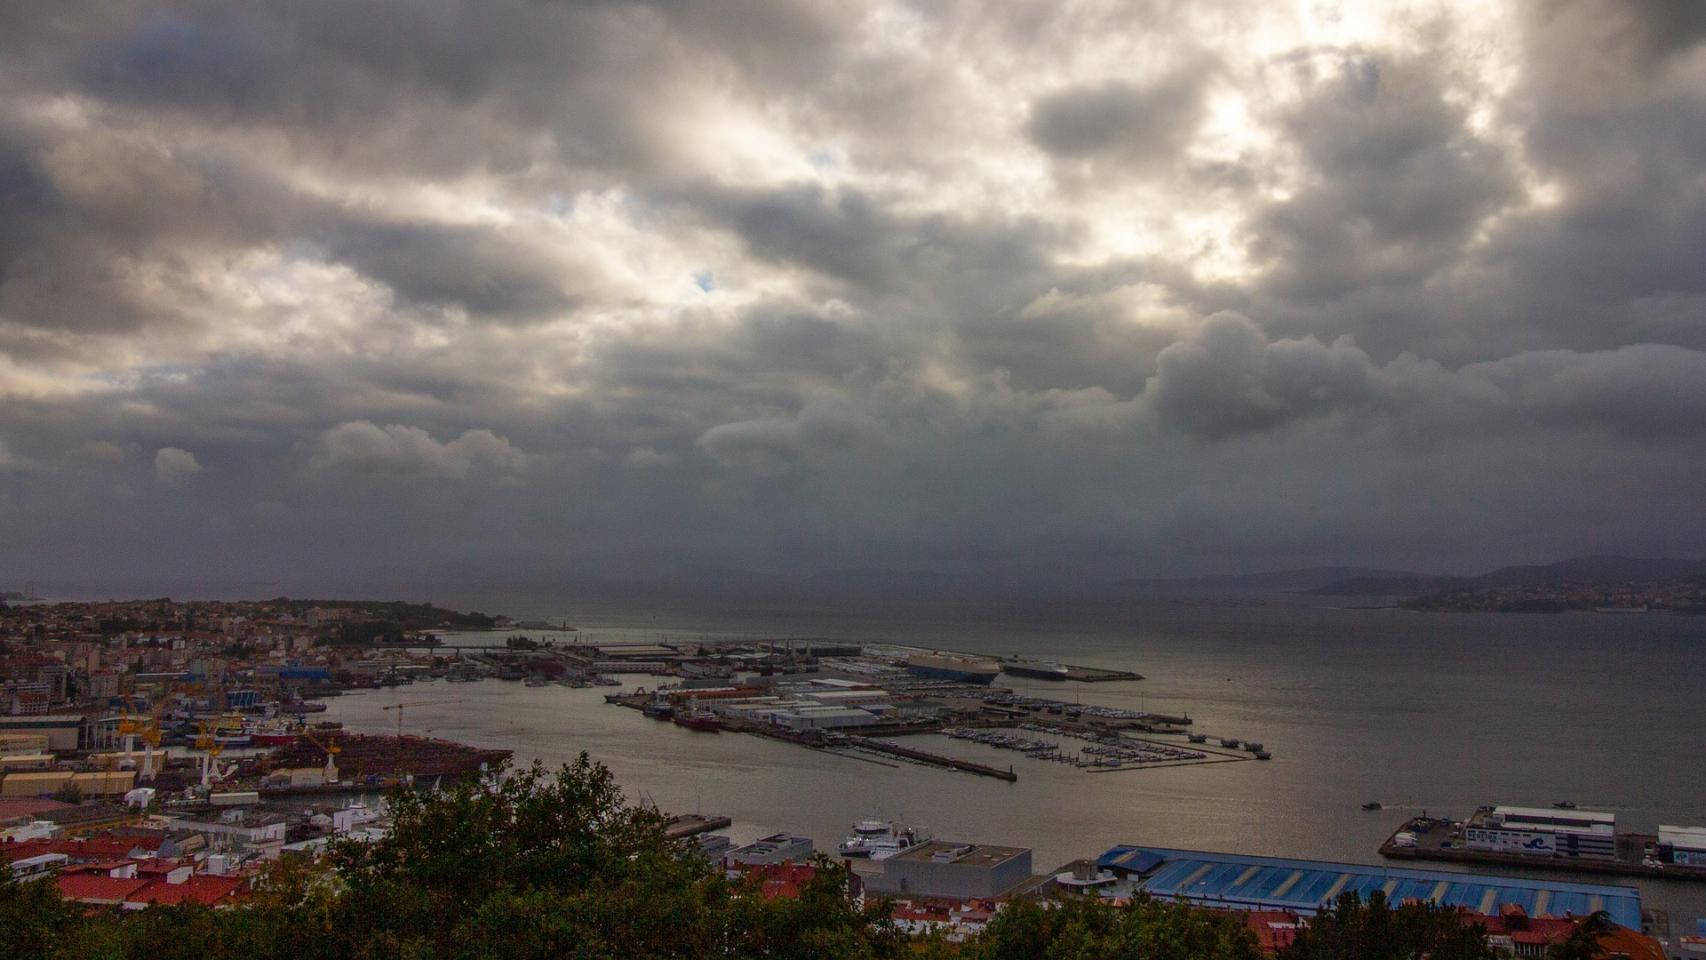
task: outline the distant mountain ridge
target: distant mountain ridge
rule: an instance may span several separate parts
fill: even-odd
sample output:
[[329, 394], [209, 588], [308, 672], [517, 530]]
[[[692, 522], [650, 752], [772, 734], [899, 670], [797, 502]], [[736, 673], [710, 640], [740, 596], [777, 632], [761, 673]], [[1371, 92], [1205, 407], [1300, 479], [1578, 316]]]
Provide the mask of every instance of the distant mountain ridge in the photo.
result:
[[1217, 575], [1181, 578], [1137, 578], [1118, 581], [1116, 587], [1146, 591], [1195, 590], [1211, 591], [1311, 593], [1333, 584], [1360, 580], [1389, 581], [1432, 579], [1426, 575], [1412, 572], [1343, 566], [1324, 566], [1287, 570], [1228, 575]]
[[1706, 575], [1706, 559], [1672, 559], [1636, 558], [1608, 555], [1587, 555], [1545, 564], [1513, 565], [1474, 575], [1435, 575], [1406, 571], [1330, 566], [1245, 574], [1176, 578], [1128, 579], [1117, 582], [1116, 587], [1153, 592], [1180, 591], [1301, 593], [1322, 596], [1406, 596], [1459, 590], [1673, 581]]

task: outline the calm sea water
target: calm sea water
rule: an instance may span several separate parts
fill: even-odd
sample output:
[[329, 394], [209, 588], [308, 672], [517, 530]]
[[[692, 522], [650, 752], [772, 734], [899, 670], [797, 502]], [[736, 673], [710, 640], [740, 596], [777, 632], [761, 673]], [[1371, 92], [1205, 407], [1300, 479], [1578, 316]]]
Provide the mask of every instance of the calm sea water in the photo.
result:
[[[1142, 682], [1072, 685], [1002, 678], [1013, 687], [1065, 699], [1191, 715], [1198, 731], [1262, 741], [1273, 761], [1097, 773], [942, 739], [947, 752], [1016, 767], [1017, 784], [914, 766], [888, 767], [739, 735], [693, 733], [602, 702], [602, 689], [528, 688], [516, 683], [430, 684], [333, 698], [329, 715], [359, 728], [394, 729], [390, 702], [445, 699], [458, 701], [407, 709], [406, 730], [516, 750], [517, 759], [561, 763], [583, 750], [612, 768], [631, 796], [672, 811], [728, 814], [737, 842], [788, 829], [831, 849], [853, 820], [878, 815], [928, 827], [938, 836], [1033, 847], [1039, 872], [1121, 842], [1374, 863], [1378, 846], [1400, 820], [1419, 811], [1463, 816], [1482, 803], [1548, 804], [1558, 799], [1618, 812], [1621, 828], [1651, 832], [1659, 823], [1706, 824], [1706, 764], [1699, 753], [1706, 724], [1706, 619], [1637, 615], [1477, 615], [1334, 608], [1290, 601], [1204, 600], [1006, 608], [629, 610], [475, 597], [487, 607], [530, 617], [567, 617], [583, 640], [806, 636], [907, 642], [988, 653], [1021, 653], [1142, 673]], [[1669, 910], [1678, 925], [1706, 915], [1706, 885], [1642, 882], [1647, 904]], [[1384, 803], [1379, 813], [1359, 809], [1369, 799]]]

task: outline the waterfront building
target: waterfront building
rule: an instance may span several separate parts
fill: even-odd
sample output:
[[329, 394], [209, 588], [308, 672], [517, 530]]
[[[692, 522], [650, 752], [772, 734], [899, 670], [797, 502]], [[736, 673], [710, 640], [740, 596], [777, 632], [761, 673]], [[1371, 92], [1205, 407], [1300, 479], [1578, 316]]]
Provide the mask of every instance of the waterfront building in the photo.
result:
[[814, 852], [813, 842], [808, 838], [779, 833], [729, 851], [727, 858], [732, 865], [745, 866], [780, 863], [785, 861], [802, 862], [810, 860]]
[[1706, 867], [1706, 827], [1661, 825], [1658, 830], [1657, 851], [1661, 862], [1692, 866]]
[[1513, 905], [1530, 917], [1582, 917], [1603, 909], [1616, 923], [1639, 930], [1641, 919], [1641, 898], [1639, 888], [1470, 873], [1412, 869], [1123, 845], [1111, 848], [1098, 859], [1098, 865], [1121, 876], [1125, 882], [1103, 890], [1106, 896], [1127, 896], [1141, 891], [1163, 899], [1181, 898], [1200, 906], [1244, 910], [1282, 910], [1309, 917], [1347, 892], [1365, 898], [1378, 891], [1394, 904], [1410, 900], [1430, 902], [1490, 917]]
[[1616, 814], [1606, 812], [1508, 806], [1497, 806], [1479, 811], [1463, 826], [1467, 848], [1533, 856], [1613, 860], [1616, 856]]
[[882, 871], [864, 878], [867, 893], [887, 896], [957, 900], [994, 899], [1010, 894], [1032, 879], [1032, 852], [1027, 848], [930, 840], [881, 861]]

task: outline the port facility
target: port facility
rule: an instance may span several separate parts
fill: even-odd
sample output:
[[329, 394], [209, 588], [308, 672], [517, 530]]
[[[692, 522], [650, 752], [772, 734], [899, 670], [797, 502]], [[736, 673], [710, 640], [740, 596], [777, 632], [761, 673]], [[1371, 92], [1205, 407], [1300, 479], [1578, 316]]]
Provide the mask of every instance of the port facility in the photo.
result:
[[1278, 858], [1127, 845], [1113, 847], [1099, 858], [1096, 865], [1124, 879], [1122, 886], [1104, 889], [1104, 893], [1142, 891], [1163, 899], [1181, 898], [1201, 906], [1248, 910], [1282, 910], [1310, 917], [1345, 893], [1356, 893], [1365, 900], [1378, 890], [1393, 904], [1411, 900], [1431, 902], [1493, 916], [1508, 906], [1520, 907], [1527, 916], [1581, 917], [1602, 909], [1621, 926], [1641, 929], [1640, 890], [1631, 886], [1586, 884], [1552, 880]]
[[1516, 866], [1581, 873], [1706, 882], [1706, 828], [1661, 826], [1659, 835], [1621, 831], [1613, 812], [1553, 807], [1483, 806], [1465, 820], [1422, 816], [1405, 821], [1378, 849], [1386, 859], [1429, 860], [1499, 866]]

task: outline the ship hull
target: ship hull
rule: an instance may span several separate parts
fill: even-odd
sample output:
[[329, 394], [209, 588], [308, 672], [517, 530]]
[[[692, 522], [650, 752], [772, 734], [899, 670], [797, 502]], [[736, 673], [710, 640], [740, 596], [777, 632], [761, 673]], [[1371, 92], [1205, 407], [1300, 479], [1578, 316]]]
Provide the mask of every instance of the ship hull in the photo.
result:
[[993, 683], [999, 672], [970, 671], [945, 667], [910, 665], [907, 669], [914, 675], [924, 678], [987, 686]]
[[1064, 668], [1037, 665], [1030, 665], [1010, 662], [1003, 664], [1001, 671], [1010, 675], [1032, 678], [1063, 681], [1069, 678]]

